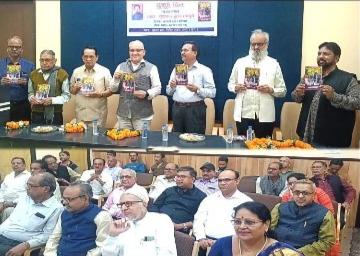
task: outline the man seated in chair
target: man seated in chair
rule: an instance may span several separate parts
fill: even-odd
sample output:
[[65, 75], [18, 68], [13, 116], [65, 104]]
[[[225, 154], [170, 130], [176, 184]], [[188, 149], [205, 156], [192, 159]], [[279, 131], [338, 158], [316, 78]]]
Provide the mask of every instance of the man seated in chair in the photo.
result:
[[276, 205], [272, 211], [271, 227], [278, 241], [287, 243], [298, 249], [306, 256], [322, 256], [328, 251], [335, 242], [335, 221], [331, 212], [321, 205], [314, 202], [314, 195], [315, 191], [313, 183], [308, 180], [300, 180], [295, 182], [293, 189], [293, 201], [283, 203]]
[[105, 160], [101, 158], [94, 158], [93, 161], [93, 167], [94, 169], [84, 171], [80, 179], [80, 180], [88, 183], [92, 187], [94, 203], [95, 201], [96, 203], [100, 196], [107, 196], [112, 190], [113, 185], [113, 181], [112, 177], [108, 174], [104, 173], [103, 171], [105, 164]]
[[292, 161], [289, 157], [285, 156], [283, 156], [279, 158], [279, 161], [281, 165], [280, 172], [280, 176], [285, 176], [286, 179], [292, 172], [293, 174], [292, 165]]
[[120, 164], [116, 158], [116, 152], [112, 150], [106, 152], [106, 164], [104, 169], [104, 173], [111, 175], [114, 182], [118, 181], [119, 179], [122, 168], [121, 168]]
[[164, 173], [164, 169], [167, 164], [166, 158], [164, 153], [156, 153], [154, 156], [154, 163], [150, 168], [149, 173], [151, 173], [155, 176], [163, 175]]
[[234, 229], [230, 220], [232, 219], [233, 208], [244, 202], [252, 201], [252, 199], [238, 190], [237, 188], [239, 181], [239, 172], [227, 169], [221, 172], [218, 178], [218, 183], [220, 191], [218, 191], [206, 197], [201, 203], [194, 217], [193, 232], [194, 235], [199, 242], [201, 249], [201, 253], [198, 255], [205, 255], [207, 248], [212, 246], [215, 241], [219, 238], [232, 235], [234, 234]]
[[121, 180], [120, 186], [115, 188], [111, 193], [107, 199], [105, 204], [103, 207], [103, 209], [109, 212], [114, 219], [118, 219], [124, 217], [121, 207], [118, 207], [118, 203], [120, 202], [120, 198], [122, 194], [130, 190], [141, 191], [139, 192], [148, 194], [145, 188], [136, 184], [136, 173], [134, 170], [128, 169], [123, 169], [120, 176], [120, 182]]
[[262, 176], [257, 178], [256, 183], [256, 193], [278, 196], [279, 196], [281, 192], [285, 189], [286, 181], [286, 177], [280, 175], [280, 170], [281, 164], [278, 162], [270, 162], [267, 168], [267, 171], [268, 175]]
[[203, 192], [208, 195], [212, 194], [218, 191], [219, 190], [217, 177], [216, 176], [215, 167], [212, 163], [206, 162], [200, 168], [202, 172], [202, 177], [196, 180], [195, 181], [194, 185]]
[[175, 179], [177, 172], [179, 168], [177, 164], [173, 163], [167, 163], [164, 169], [164, 175], [158, 175], [156, 179], [150, 190], [149, 195], [149, 197], [154, 199], [154, 202], [160, 194], [166, 189], [170, 187], [176, 186], [176, 182]]
[[53, 231], [59, 216], [63, 209], [63, 207], [59, 201], [53, 196], [56, 186], [56, 181], [53, 175], [46, 173], [42, 173], [30, 177], [27, 182], [27, 196], [22, 197], [18, 202], [14, 210], [8, 219], [0, 225], [0, 255], [23, 255], [26, 250], [32, 248], [44, 245]]
[[54, 175], [56, 179], [60, 186], [66, 186], [70, 183], [70, 179], [71, 177], [69, 172], [66, 166], [59, 165], [57, 162], [57, 158], [55, 156], [51, 155], [45, 155], [42, 159], [43, 162], [45, 163], [46, 171]]
[[124, 168], [132, 169], [133, 170], [138, 173], [145, 173], [147, 170], [147, 168], [145, 164], [139, 160], [139, 156], [137, 152], [130, 152], [129, 154], [129, 158], [130, 162], [125, 165]]
[[227, 155], [220, 155], [218, 159], [218, 170], [216, 170], [217, 176], [223, 171], [227, 169], [228, 162], [229, 160]]
[[100, 255], [101, 251], [101, 247], [107, 235], [107, 230], [112, 219], [109, 213], [100, 209], [99, 207], [91, 203], [92, 193], [92, 189], [90, 185], [82, 182], [75, 182], [66, 187], [63, 193], [63, 202], [65, 206], [65, 209], [60, 216], [54, 230], [46, 244], [44, 256], [71, 255], [77, 256], [96, 255]]
[[102, 255], [107, 256], [138, 256], [142, 255], [161, 256], [176, 256], [177, 254], [174, 235], [174, 228], [170, 218], [166, 215], [147, 211], [147, 206], [149, 199], [147, 193], [142, 193], [138, 190], [128, 190], [120, 197], [119, 205], [124, 213], [125, 217], [119, 220], [114, 220], [110, 226], [107, 239], [106, 239], [102, 248]]

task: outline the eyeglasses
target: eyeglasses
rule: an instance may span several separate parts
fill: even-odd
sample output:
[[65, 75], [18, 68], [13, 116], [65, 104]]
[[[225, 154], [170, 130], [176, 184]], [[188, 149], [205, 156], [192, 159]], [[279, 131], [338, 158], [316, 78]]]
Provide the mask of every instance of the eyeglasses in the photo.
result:
[[292, 192], [294, 193], [293, 194], [297, 196], [299, 196], [301, 194], [304, 196], [312, 195], [313, 193], [314, 192], [302, 191], [296, 190]]
[[234, 226], [242, 226], [240, 225], [244, 224], [244, 226], [251, 227], [257, 224], [257, 223], [261, 223], [264, 221], [259, 220], [243, 219], [232, 219], [231, 221]]
[[177, 170], [174, 168], [175, 169], [171, 168], [164, 168], [164, 170], [170, 171], [173, 170]]
[[192, 178], [192, 176], [180, 175], [176, 175], [175, 178], [178, 179]]
[[223, 179], [218, 179], [218, 183], [225, 182], [223, 183], [227, 183], [233, 180], [237, 180], [237, 178], [225, 178]]
[[128, 208], [132, 206], [136, 203], [139, 203], [143, 201], [139, 201], [139, 200], [137, 201], [130, 201], [122, 202], [117, 204], [118, 207], [122, 208], [124, 205]]
[[43, 63], [45, 62], [48, 63], [54, 60], [55, 59], [40, 59], [39, 61]]
[[40, 185], [35, 185], [28, 183], [26, 184], [27, 188], [31, 188], [44, 187]]
[[258, 46], [258, 47], [262, 47], [267, 43], [251, 43], [252, 48], [253, 47]]
[[144, 50], [145, 49], [131, 49], [128, 51], [133, 52], [140, 52]]
[[83, 193], [82, 195], [81, 195], [74, 197], [62, 197], [63, 202], [64, 201], [71, 202], [77, 199], [78, 198], [85, 196]]
[[129, 179], [133, 178], [133, 176], [127, 175], [123, 175], [125, 176], [120, 176], [120, 179]]
[[22, 48], [22, 46], [8, 46], [8, 48], [13, 49], [14, 49], [18, 50]]

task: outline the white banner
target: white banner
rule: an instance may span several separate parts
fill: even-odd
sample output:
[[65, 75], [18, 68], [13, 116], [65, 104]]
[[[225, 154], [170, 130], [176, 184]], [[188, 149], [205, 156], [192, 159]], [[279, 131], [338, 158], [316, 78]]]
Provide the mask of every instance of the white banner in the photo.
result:
[[218, 2], [213, 0], [211, 1], [127, 1], [127, 36], [167, 35], [175, 35], [179, 36], [190, 35], [217, 36], [217, 16]]

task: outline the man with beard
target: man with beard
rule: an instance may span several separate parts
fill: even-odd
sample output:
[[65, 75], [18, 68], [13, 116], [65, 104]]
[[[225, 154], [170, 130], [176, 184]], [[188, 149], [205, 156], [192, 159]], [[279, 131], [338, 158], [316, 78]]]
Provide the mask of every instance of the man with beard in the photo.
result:
[[356, 79], [356, 75], [339, 69], [337, 66], [341, 53], [339, 45], [334, 42], [323, 42], [318, 48], [317, 64], [322, 67], [322, 85], [319, 86], [319, 90], [305, 90], [304, 80], [299, 83], [291, 94], [293, 99], [297, 102], [302, 103], [297, 129], [297, 134], [305, 141], [318, 146], [333, 147], [349, 147], [351, 143], [353, 130], [355, 122], [355, 110], [360, 109], [360, 85]]
[[42, 67], [31, 72], [28, 84], [28, 98], [32, 106], [32, 110], [31, 117], [32, 123], [39, 124], [44, 124], [63, 125], [63, 116], [62, 114], [63, 104], [67, 102], [70, 98], [68, 74], [65, 70], [55, 65], [57, 60], [54, 51], [50, 50], [43, 50], [40, 54], [40, 66]]
[[[246, 134], [247, 127], [251, 125], [255, 132], [256, 137], [262, 137], [271, 136], [273, 130], [275, 118], [275, 112], [274, 97], [284, 97], [287, 92], [280, 66], [276, 59], [269, 57], [267, 52], [269, 41], [269, 34], [259, 29], [257, 29], [252, 32], [250, 39], [250, 46], [249, 55], [238, 59], [234, 65], [229, 81], [228, 86], [229, 91], [236, 94], [234, 113], [234, 119], [237, 125], [238, 134]], [[255, 68], [259, 69], [260, 73], [257, 86], [251, 89], [245, 85], [245, 68]]]

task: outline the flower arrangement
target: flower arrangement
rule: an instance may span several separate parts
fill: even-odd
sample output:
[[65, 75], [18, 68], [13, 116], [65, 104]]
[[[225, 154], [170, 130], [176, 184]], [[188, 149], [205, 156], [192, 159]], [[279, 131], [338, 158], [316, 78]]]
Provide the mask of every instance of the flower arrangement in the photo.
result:
[[107, 136], [114, 140], [121, 140], [127, 138], [139, 136], [141, 133], [141, 132], [137, 130], [123, 129], [109, 129], [111, 130], [107, 130], [105, 133]]
[[86, 125], [82, 122], [78, 122], [80, 123], [66, 123], [64, 126], [64, 131], [68, 133], [81, 133], [85, 131], [86, 127]]
[[20, 121], [14, 122], [16, 121], [9, 121], [11, 122], [6, 122], [6, 129], [10, 130], [14, 130], [27, 127], [29, 126], [29, 121]]
[[313, 149], [311, 145], [300, 140], [293, 140], [289, 139], [281, 141], [273, 140], [269, 138], [256, 138], [252, 140], [245, 141], [246, 146], [250, 149]]

